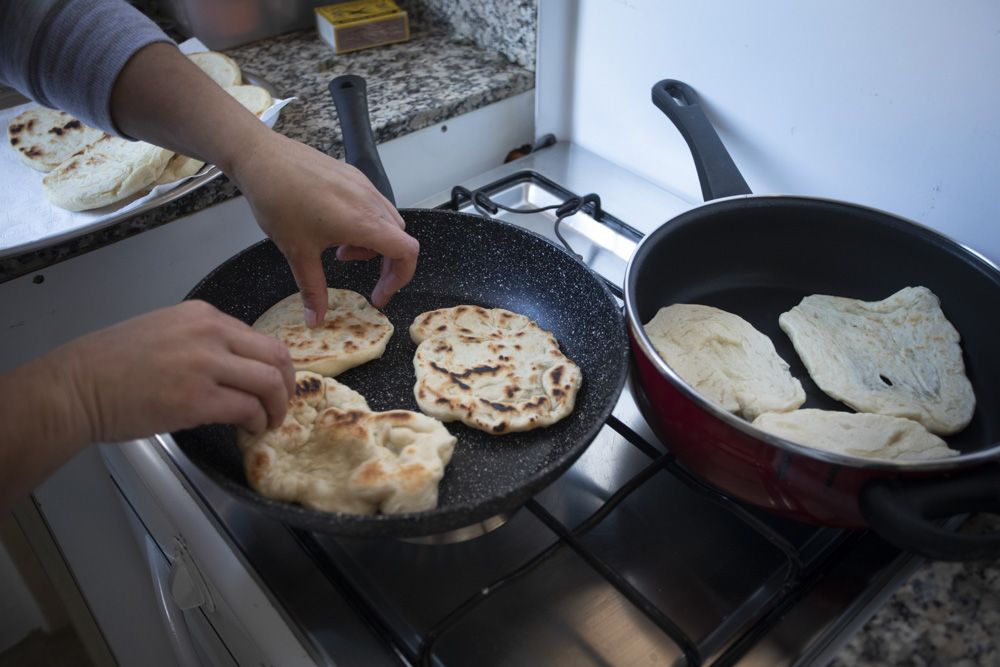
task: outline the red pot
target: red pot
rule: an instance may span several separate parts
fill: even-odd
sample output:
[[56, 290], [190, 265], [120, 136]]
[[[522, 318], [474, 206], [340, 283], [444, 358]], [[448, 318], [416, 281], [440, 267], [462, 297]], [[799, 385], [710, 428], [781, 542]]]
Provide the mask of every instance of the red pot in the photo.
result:
[[[653, 88], [653, 100], [674, 122], [692, 149], [707, 204], [678, 215], [642, 240], [630, 261], [625, 280], [626, 313], [636, 370], [636, 396], [646, 419], [683, 466], [726, 493], [791, 519], [842, 527], [870, 527], [900, 546], [940, 560], [1000, 557], [1000, 535], [961, 535], [940, 528], [939, 518], [976, 511], [1000, 512], [1000, 410], [1000, 353], [995, 341], [1000, 322], [1000, 270], [984, 258], [932, 230], [891, 214], [850, 203], [808, 197], [752, 195], [705, 115], [693, 90], [678, 81], [661, 81]], [[906, 286], [926, 285], [940, 298], [946, 315], [963, 337], [966, 368], [978, 400], [971, 425], [946, 441], [962, 455], [931, 461], [875, 461], [807, 448], [760, 430], [701, 396], [677, 375], [656, 352], [642, 327], [661, 307], [675, 303], [700, 303], [738, 314], [768, 336], [808, 393], [805, 407], [847, 409], [817, 389], [776, 320], [808, 294], [831, 294], [869, 300], [882, 299]]]

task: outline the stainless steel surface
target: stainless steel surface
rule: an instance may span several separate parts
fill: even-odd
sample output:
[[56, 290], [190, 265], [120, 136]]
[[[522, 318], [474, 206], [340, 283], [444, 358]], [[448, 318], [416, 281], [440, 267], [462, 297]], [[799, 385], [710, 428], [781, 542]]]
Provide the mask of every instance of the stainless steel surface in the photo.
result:
[[[808, 664], [822, 659], [873, 603], [894, 586], [908, 559], [869, 534], [826, 529], [785, 521], [745, 507], [706, 489], [673, 464], [642, 418], [628, 387], [621, 397], [608, 424], [570, 470], [497, 529], [469, 542], [429, 545], [390, 540], [346, 539], [295, 531], [239, 505], [191, 466], [167, 437], [157, 441], [223, 531], [316, 655], [337, 663], [375, 665], [419, 662], [427, 642], [434, 641], [430, 661], [440, 665], [499, 664], [592, 665], [682, 664], [685, 649], [657, 624], [660, 613], [689, 638], [705, 663], [768, 665]], [[511, 178], [508, 186], [490, 194], [496, 201], [512, 207], [533, 208], [557, 202], [560, 185], [578, 196], [597, 191], [607, 212], [645, 231], [689, 205], [576, 147], [557, 144], [462, 184], [472, 188]], [[586, 213], [566, 220], [566, 234], [576, 250], [611, 281], [620, 284], [634, 235]], [[529, 215], [499, 214], [501, 218], [551, 237], [552, 212]], [[602, 520], [570, 542], [558, 531], [575, 529], [612, 499], [623, 498]], [[528, 168], [559, 184], [554, 190], [543, 182], [518, 177]], [[658, 610], [647, 615], [636, 603], [630, 587]], [[625, 579], [624, 589], [597, 568], [606, 566]], [[445, 194], [420, 203], [426, 207], [441, 205], [450, 198]], [[630, 201], [628, 191], [646, 197], [645, 204]], [[639, 212], [634, 220], [621, 211]]]
[[[88, 223], [47, 235], [30, 242], [4, 248], [0, 248], [0, 258], [12, 257], [51, 246], [110, 227], [125, 220], [150, 211], [183, 197], [223, 174], [215, 165], [205, 164], [197, 174], [170, 190], [150, 199], [139, 206], [124, 212], [109, 215]], [[277, 98], [277, 91], [272, 84], [251, 72], [243, 71], [244, 79], [249, 83], [266, 89], [273, 98]]]
[[510, 518], [511, 514], [498, 514], [478, 523], [441, 533], [409, 538], [399, 538], [405, 542], [423, 545], [441, 545], [458, 543], [478, 538], [503, 526]]
[[22, 95], [17, 91], [9, 87], [0, 85], [0, 109], [4, 109], [26, 103], [30, 100]]
[[165, 15], [177, 22], [184, 33], [198, 38], [211, 49], [221, 50], [291, 31], [315, 26], [314, 7], [330, 4], [332, 0], [228, 0], [223, 3], [205, 2], [201, 0], [158, 0], [154, 3], [159, 6]]

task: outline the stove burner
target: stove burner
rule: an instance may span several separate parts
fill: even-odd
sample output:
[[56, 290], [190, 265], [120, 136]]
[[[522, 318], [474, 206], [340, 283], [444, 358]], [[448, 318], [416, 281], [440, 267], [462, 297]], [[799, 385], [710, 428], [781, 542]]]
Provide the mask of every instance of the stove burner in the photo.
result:
[[452, 206], [457, 210], [461, 209], [463, 199], [473, 204], [476, 210], [483, 217], [488, 219], [496, 215], [500, 209], [510, 213], [521, 214], [535, 214], [553, 210], [556, 215], [553, 231], [558, 239], [569, 253], [582, 261], [584, 256], [576, 252], [560, 231], [560, 227], [564, 219], [582, 211], [586, 211], [596, 218], [600, 218], [602, 214], [600, 197], [593, 193], [582, 196], [570, 195], [564, 202], [541, 207], [527, 208], [515, 208], [494, 202], [482, 189], [470, 190], [461, 186], [456, 186], [451, 190]]

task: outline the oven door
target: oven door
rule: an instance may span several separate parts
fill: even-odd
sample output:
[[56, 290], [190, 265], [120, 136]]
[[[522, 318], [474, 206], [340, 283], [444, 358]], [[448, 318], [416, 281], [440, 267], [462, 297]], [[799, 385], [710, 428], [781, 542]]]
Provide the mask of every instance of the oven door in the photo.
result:
[[154, 441], [137, 441], [118, 445], [101, 445], [101, 455], [116, 487], [149, 574], [152, 594], [174, 656], [167, 664], [198, 665], [277, 664], [286, 665], [315, 665], [318, 661], [306, 651], [289, 624], [251, 570], [242, 563], [224, 536], [162, 455], [162, 450]]

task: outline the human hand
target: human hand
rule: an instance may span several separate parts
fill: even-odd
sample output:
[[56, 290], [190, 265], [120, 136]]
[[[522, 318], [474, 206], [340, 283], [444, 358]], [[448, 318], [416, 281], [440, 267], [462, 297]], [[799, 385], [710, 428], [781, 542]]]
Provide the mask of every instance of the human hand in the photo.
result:
[[286, 413], [289, 396], [294, 392], [294, 372], [287, 349], [279, 341], [252, 330], [249, 326], [201, 301], [189, 301], [140, 316], [74, 340], [50, 353], [49, 357], [70, 379], [70, 386], [77, 395], [82, 429], [89, 432], [89, 441], [114, 442], [213, 423], [234, 423], [253, 433], [280, 425]]
[[382, 256], [380, 277], [371, 295], [371, 301], [377, 307], [383, 307], [395, 292], [409, 282], [415, 272], [419, 243], [404, 231], [405, 224], [398, 212], [357, 168], [334, 159], [306, 145], [269, 130], [233, 161], [230, 175], [247, 198], [259, 225], [274, 241], [288, 260], [297, 284], [303, 295], [307, 326], [315, 327], [324, 319], [327, 303], [327, 283], [320, 256], [326, 248], [338, 246], [337, 257], [341, 260], [359, 260]]

